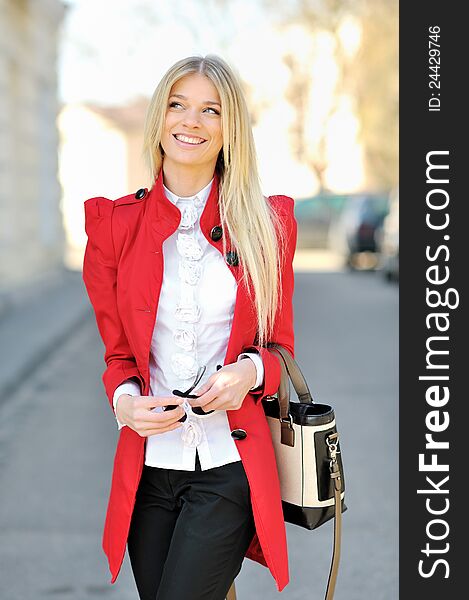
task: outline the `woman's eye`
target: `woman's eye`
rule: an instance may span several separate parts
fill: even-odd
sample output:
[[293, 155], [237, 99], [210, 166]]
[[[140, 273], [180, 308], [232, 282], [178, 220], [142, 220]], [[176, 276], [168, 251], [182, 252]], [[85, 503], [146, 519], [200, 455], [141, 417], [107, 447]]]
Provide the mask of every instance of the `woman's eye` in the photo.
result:
[[213, 112], [213, 114], [217, 114], [218, 116], [220, 114], [219, 111], [211, 107], [208, 107], [207, 110], [212, 110]]
[[175, 101], [171, 102], [169, 106], [172, 107], [174, 107], [176, 105], [183, 106], [178, 102]]

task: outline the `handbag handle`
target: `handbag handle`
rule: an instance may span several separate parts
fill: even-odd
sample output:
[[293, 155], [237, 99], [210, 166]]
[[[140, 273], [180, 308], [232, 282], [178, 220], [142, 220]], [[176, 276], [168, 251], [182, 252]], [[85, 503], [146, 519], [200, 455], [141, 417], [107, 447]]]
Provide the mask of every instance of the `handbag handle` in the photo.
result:
[[289, 379], [291, 379], [297, 395], [300, 402], [312, 404], [313, 402], [306, 380], [298, 365], [289, 352], [281, 345], [272, 342], [267, 344], [267, 349], [278, 353], [280, 360], [281, 377], [277, 396], [278, 396], [279, 411], [280, 413], [281, 443], [291, 447], [295, 446], [295, 433], [290, 412], [290, 388]]
[[269, 342], [267, 345], [267, 349], [274, 349], [281, 355], [282, 361], [280, 361], [283, 376], [285, 369], [293, 384], [295, 390], [299, 400], [302, 403], [314, 403], [305, 378], [298, 364], [285, 347], [273, 342]]

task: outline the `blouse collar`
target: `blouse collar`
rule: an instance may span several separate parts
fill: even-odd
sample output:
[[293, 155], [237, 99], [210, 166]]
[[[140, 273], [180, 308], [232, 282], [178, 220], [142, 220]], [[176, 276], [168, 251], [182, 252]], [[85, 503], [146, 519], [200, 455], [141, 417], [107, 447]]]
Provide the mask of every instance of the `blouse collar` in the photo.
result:
[[197, 207], [204, 206], [208, 198], [210, 191], [214, 178], [201, 190], [196, 194], [192, 196], [186, 197], [181, 197], [176, 195], [163, 184], [164, 192], [167, 197], [173, 204], [177, 204], [179, 200], [180, 201], [192, 201]]

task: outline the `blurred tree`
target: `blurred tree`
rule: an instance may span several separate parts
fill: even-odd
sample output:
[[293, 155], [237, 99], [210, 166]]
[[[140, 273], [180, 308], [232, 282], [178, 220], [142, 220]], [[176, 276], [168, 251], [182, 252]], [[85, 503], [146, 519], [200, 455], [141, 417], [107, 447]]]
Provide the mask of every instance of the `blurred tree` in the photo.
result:
[[362, 42], [355, 59], [354, 74], [355, 93], [357, 101], [358, 114], [361, 124], [361, 138], [364, 147], [368, 178], [371, 187], [395, 187], [398, 182], [398, 88], [399, 81], [398, 72], [398, 19], [397, 0], [363, 0], [361, 13], [362, 27]]
[[[277, 15], [278, 24], [284, 28], [299, 26], [314, 40], [322, 33], [328, 33], [333, 43], [333, 52], [337, 70], [336, 86], [327, 110], [323, 115], [319, 128], [313, 135], [308, 123], [308, 114], [313, 104], [313, 94], [321, 93], [321, 82], [314, 79], [312, 66], [317, 48], [309, 56], [298, 52], [294, 47], [283, 59], [291, 74], [287, 97], [295, 112], [295, 118], [291, 128], [293, 152], [297, 159], [308, 166], [316, 176], [321, 191], [325, 190], [325, 172], [327, 168], [327, 133], [329, 121], [336, 111], [341, 98], [348, 95], [353, 101], [354, 111], [360, 122], [360, 138], [364, 151], [367, 184], [369, 188], [382, 189], [396, 185], [398, 178], [397, 168], [398, 162], [398, 7], [397, 0], [292, 0], [281, 7], [273, 0], [263, 0], [269, 15]], [[360, 34], [356, 49], [346, 28], [353, 23], [357, 23]]]
[[290, 131], [294, 157], [301, 163], [306, 164], [316, 177], [319, 188], [319, 193], [326, 191], [325, 174], [327, 168], [326, 147], [326, 136], [328, 119], [334, 111], [335, 103], [330, 105], [326, 116], [319, 125], [319, 129], [314, 137], [307, 124], [308, 120], [308, 114], [311, 109], [311, 90], [313, 83], [309, 70], [304, 68], [304, 59], [299, 60], [295, 53], [291, 52], [284, 56], [284, 61], [290, 72], [290, 79], [286, 94], [286, 98], [294, 108], [295, 116]]

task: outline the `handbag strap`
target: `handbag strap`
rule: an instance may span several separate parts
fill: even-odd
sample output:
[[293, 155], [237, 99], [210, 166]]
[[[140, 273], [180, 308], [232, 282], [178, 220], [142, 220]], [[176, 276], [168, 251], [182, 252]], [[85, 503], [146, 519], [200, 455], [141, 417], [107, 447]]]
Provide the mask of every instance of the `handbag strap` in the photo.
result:
[[[278, 393], [278, 401], [280, 409], [281, 435], [281, 442], [291, 446], [294, 446], [294, 430], [289, 412], [290, 396], [290, 390], [289, 377], [301, 402], [313, 402], [307, 383], [297, 363], [283, 346], [275, 343], [267, 343], [268, 350], [276, 351], [280, 356], [281, 378]], [[342, 526], [342, 479], [336, 455], [337, 451], [338, 433], [334, 433], [327, 437], [330, 460], [330, 475], [334, 485], [334, 533], [333, 550], [330, 569], [326, 591], [325, 600], [333, 600], [335, 589], [340, 559]]]
[[288, 351], [284, 347], [279, 344], [273, 343], [267, 343], [267, 349], [271, 352], [276, 352], [279, 356], [281, 376], [278, 391], [278, 400], [280, 416], [281, 438], [281, 443], [293, 447], [295, 444], [295, 433], [290, 412], [290, 379], [300, 402], [305, 403], [312, 403], [313, 401], [305, 378], [299, 366]]
[[[281, 443], [294, 448], [295, 442], [295, 432], [290, 411], [290, 386], [288, 372], [282, 354], [279, 353], [280, 371], [281, 371], [280, 382], [277, 394], [277, 398], [279, 407], [279, 415], [280, 427]], [[274, 352], [278, 350], [278, 348], [269, 348], [269, 350]]]
[[280, 354], [283, 359], [284, 364], [289, 377], [291, 380], [299, 400], [302, 403], [312, 403], [313, 401], [312, 397], [305, 378], [298, 364], [287, 350], [279, 344], [271, 342], [267, 344], [267, 349], [275, 349]]
[[342, 519], [342, 501], [341, 497], [342, 491], [342, 480], [339, 467], [336, 456], [337, 448], [338, 432], [329, 436], [327, 440], [332, 440], [332, 444], [328, 442], [330, 457], [330, 475], [334, 485], [334, 534], [333, 551], [325, 598], [325, 600], [333, 600], [339, 566], [341, 547]]

